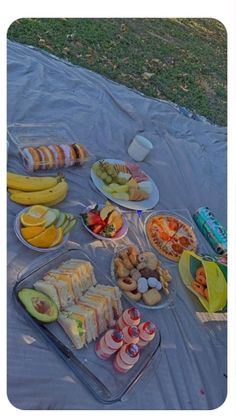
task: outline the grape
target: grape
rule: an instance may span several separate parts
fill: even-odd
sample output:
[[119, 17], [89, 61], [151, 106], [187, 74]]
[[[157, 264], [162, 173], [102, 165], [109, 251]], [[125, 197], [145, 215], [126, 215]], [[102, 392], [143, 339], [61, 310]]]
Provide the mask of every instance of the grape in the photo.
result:
[[108, 174], [104, 180], [104, 182], [108, 185], [112, 183], [112, 179]]
[[108, 184], [112, 183], [112, 177], [111, 176], [107, 176], [107, 178], [106, 179]]
[[103, 173], [101, 170], [102, 169], [98, 169], [96, 173], [99, 178], [100, 176], [100, 179]]
[[106, 179], [107, 175], [104, 171], [101, 175], [101, 179], [104, 180]]

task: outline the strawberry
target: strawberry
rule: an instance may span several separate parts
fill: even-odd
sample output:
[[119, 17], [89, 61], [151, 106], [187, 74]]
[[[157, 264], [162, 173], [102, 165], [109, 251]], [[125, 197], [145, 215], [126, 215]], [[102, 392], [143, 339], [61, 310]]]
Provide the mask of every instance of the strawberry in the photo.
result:
[[92, 226], [98, 224], [103, 226], [104, 225], [104, 221], [101, 218], [99, 214], [95, 213], [92, 211], [91, 211], [87, 213], [82, 215], [84, 221], [87, 226]]

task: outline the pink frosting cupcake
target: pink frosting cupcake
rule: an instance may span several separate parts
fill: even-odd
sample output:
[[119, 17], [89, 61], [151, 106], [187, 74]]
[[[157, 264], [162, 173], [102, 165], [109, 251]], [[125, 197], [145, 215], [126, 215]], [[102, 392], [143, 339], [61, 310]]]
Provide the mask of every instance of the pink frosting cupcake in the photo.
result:
[[130, 308], [125, 310], [122, 315], [117, 322], [119, 327], [122, 329], [126, 326], [138, 326], [140, 322], [140, 313], [138, 309], [134, 307], [132, 307]]

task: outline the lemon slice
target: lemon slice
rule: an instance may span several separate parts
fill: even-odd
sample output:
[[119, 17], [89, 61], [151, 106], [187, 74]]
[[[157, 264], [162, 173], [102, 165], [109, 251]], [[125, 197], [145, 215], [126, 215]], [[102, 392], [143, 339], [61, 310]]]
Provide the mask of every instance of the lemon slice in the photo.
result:
[[57, 230], [55, 226], [53, 225], [51, 225], [51, 226], [47, 228], [40, 234], [27, 241], [32, 245], [36, 247], [43, 248], [49, 248], [55, 241], [57, 237]]
[[46, 222], [47, 221], [43, 218], [41, 218], [33, 217], [34, 216], [27, 214], [29, 213], [23, 213], [20, 218], [21, 223], [26, 227], [37, 226], [43, 226]]
[[51, 247], [58, 245], [62, 241], [64, 236], [63, 231], [64, 231], [62, 227], [58, 227], [60, 228], [57, 228], [57, 236], [55, 240], [50, 246]]
[[48, 211], [48, 207], [41, 205], [32, 205], [26, 213], [34, 217], [39, 218], [43, 217], [46, 213]]

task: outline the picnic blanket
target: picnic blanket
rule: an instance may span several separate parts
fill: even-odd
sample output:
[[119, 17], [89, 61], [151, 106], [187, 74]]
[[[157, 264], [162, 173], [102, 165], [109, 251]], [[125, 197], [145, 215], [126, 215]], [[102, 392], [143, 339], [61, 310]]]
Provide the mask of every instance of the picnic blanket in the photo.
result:
[[[92, 71], [71, 64], [38, 49], [8, 41], [8, 123], [65, 123], [69, 128], [73, 139], [79, 139], [96, 158], [115, 158], [130, 160], [127, 151], [128, 145], [136, 134], [142, 134], [151, 140], [154, 146], [153, 152], [140, 166], [157, 184], [160, 194], [160, 200], [155, 208], [160, 210], [187, 209], [191, 215], [200, 206], [209, 206], [222, 224], [226, 226], [226, 128], [217, 126], [171, 103], [151, 98], [111, 81]], [[12, 290], [19, 272], [38, 258], [39, 254], [24, 247], [15, 236], [13, 229], [14, 219], [22, 207], [8, 200], [8, 397], [13, 405], [21, 409], [214, 409], [224, 402], [227, 390], [226, 321], [202, 322], [196, 313], [204, 310], [184, 287], [176, 271], [177, 292], [172, 305], [166, 309], [152, 311], [152, 317], [162, 334], [162, 356], [160, 362], [156, 360], [147, 379], [138, 382], [124, 400], [111, 405], [103, 405], [97, 401], [41, 336], [16, 311], [12, 301]], [[86, 206], [92, 202], [104, 202], [103, 198], [90, 184], [90, 163], [81, 168], [70, 168], [65, 171], [69, 184], [69, 193], [66, 199], [59, 207], [72, 212], [78, 204]], [[11, 142], [8, 154], [8, 170], [25, 174], [15, 146]], [[95, 241], [81, 226], [71, 232], [70, 238], [85, 248]], [[110, 261], [104, 252], [104, 259], [97, 261], [108, 274]]]

